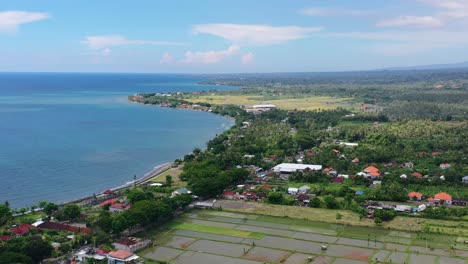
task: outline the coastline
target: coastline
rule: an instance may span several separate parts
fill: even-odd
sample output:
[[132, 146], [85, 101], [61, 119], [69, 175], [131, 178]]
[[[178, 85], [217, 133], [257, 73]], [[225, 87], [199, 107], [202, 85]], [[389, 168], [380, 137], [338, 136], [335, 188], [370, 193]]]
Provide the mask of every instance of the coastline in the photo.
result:
[[[102, 195], [104, 191], [109, 190], [116, 191], [120, 191], [131, 187], [135, 185], [141, 185], [146, 183], [154, 178], [159, 176], [171, 168], [174, 162], [165, 162], [167, 163], [158, 164], [142, 176], [134, 181], [130, 181], [120, 185], [112, 187], [107, 188], [106, 190], [102, 190], [98, 193], [91, 194], [81, 197], [69, 200], [61, 201], [57, 201], [56, 204], [60, 206], [64, 206], [68, 204], [85, 202], [94, 198], [99, 195]], [[210, 113], [221, 116], [235, 122], [235, 118], [230, 116], [213, 113], [207, 109], [200, 108], [184, 107], [173, 107], [165, 106], [158, 104], [144, 104], [144, 103], [132, 100], [129, 97], [128, 101], [131, 103], [143, 105], [148, 106], [152, 106], [170, 108], [182, 110], [198, 111]], [[32, 213], [30, 209], [23, 214], [18, 214], [14, 216], [26, 215]], [[227, 125], [225, 130], [230, 129], [234, 124], [230, 123], [228, 127]], [[39, 211], [43, 208], [36, 208], [35, 211]], [[182, 156], [186, 154], [185, 152]]]

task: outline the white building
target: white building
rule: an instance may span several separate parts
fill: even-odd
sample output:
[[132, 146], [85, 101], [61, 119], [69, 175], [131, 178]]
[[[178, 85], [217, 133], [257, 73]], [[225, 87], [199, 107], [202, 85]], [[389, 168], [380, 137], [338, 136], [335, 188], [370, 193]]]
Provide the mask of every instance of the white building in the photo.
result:
[[298, 193], [299, 189], [297, 188], [290, 187], [289, 189], [288, 187], [288, 194], [295, 195]]
[[300, 171], [309, 170], [313, 171], [313, 170], [317, 171], [322, 169], [322, 165], [301, 164], [288, 163], [282, 163], [272, 168], [274, 172], [285, 174], [290, 174], [299, 170]]
[[277, 109], [277, 106], [276, 106], [272, 104], [263, 104], [259, 105], [254, 105], [251, 107], [255, 110], [267, 111], [270, 110]]
[[139, 257], [133, 253], [129, 251], [119, 249], [108, 254], [108, 264], [131, 264], [136, 263], [136, 260], [140, 258]]

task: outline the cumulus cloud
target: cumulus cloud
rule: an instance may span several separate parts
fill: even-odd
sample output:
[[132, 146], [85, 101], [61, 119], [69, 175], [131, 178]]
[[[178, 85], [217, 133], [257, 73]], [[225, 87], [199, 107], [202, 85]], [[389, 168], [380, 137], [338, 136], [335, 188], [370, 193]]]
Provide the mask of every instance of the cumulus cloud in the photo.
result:
[[255, 58], [254, 54], [250, 52], [249, 52], [247, 53], [246, 53], [241, 56], [241, 60], [242, 64], [250, 64], [254, 62], [254, 58]]
[[99, 49], [106, 48], [114, 46], [137, 45], [162, 45], [177, 46], [184, 45], [183, 43], [175, 42], [164, 41], [148, 40], [131, 40], [119, 35], [109, 35], [105, 36], [88, 36], [80, 42], [85, 45], [91, 49]]
[[267, 25], [228, 24], [201, 24], [193, 26], [193, 32], [196, 34], [209, 34], [223, 38], [236, 45], [267, 45], [283, 43], [288, 41], [300, 39], [308, 37], [311, 33], [320, 31], [321, 27], [282, 26], [278, 27]]
[[309, 8], [305, 8], [301, 10], [300, 11], [301, 14], [308, 16], [370, 16], [375, 14], [376, 13], [372, 11], [362, 10], [356, 10], [346, 9], [332, 8], [313, 7]]
[[396, 18], [385, 20], [379, 21], [376, 25], [380, 27], [409, 27], [430, 28], [434, 28], [439, 27], [443, 25], [442, 21], [437, 18], [430, 16], [401, 16]]
[[184, 58], [182, 60], [183, 63], [192, 64], [213, 64], [218, 63], [225, 59], [226, 58], [234, 55], [240, 49], [239, 46], [232, 45], [228, 49], [224, 50], [220, 50], [204, 51], [202, 52], [198, 51], [196, 52], [188, 51], [184, 54]]
[[13, 31], [17, 30], [19, 26], [23, 24], [35, 22], [47, 19], [51, 16], [46, 13], [37, 12], [15, 11], [4, 11], [0, 13], [0, 32], [6, 32]]

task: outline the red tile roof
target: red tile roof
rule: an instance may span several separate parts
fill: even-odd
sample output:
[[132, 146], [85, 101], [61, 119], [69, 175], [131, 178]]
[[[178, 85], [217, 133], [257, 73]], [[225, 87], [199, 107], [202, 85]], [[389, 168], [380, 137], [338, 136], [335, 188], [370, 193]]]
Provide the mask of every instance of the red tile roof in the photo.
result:
[[130, 209], [131, 206], [126, 204], [119, 203], [115, 203], [113, 204], [109, 207], [115, 209], [120, 210], [126, 210]]
[[98, 249], [97, 251], [96, 249], [96, 254], [102, 255], [106, 255], [110, 252], [112, 251], [110, 250], [102, 249]]
[[70, 225], [53, 222], [45, 222], [37, 226], [40, 228], [57, 230], [74, 232], [75, 233], [83, 233], [88, 234], [92, 233], [92, 229], [91, 228], [81, 227], [72, 226]]
[[129, 251], [123, 250], [118, 250], [110, 253], [109, 256], [111, 256], [111, 257], [124, 260], [134, 255], [135, 254]]
[[11, 232], [15, 235], [19, 236], [23, 236], [23, 235], [27, 234], [32, 227], [30, 224], [22, 224], [16, 227], [11, 229]]
[[112, 194], [115, 192], [111, 190], [106, 190], [102, 193], [105, 194]]
[[418, 172], [414, 172], [413, 174], [412, 172], [412, 176], [419, 178], [422, 178], [424, 176], [422, 174]]
[[2, 236], [0, 236], [0, 240], [3, 241], [7, 241], [11, 239], [10, 236], [4, 235]]
[[227, 196], [231, 196], [235, 195], [235, 192], [231, 191], [225, 191], [224, 190], [223, 195]]
[[137, 239], [131, 238], [124, 238], [117, 240], [116, 243], [128, 246], [130, 246], [138, 243], [139, 242], [135, 240]]
[[434, 197], [434, 199], [438, 200], [451, 201], [452, 199], [452, 197], [448, 194], [444, 192], [443, 192], [436, 194]]
[[118, 198], [112, 198], [114, 199], [110, 199], [103, 202], [98, 205], [99, 206], [101, 207], [104, 206], [108, 204], [112, 205], [113, 204], [117, 201], [118, 201]]
[[340, 177], [335, 177], [331, 179], [331, 182], [336, 183], [343, 183], [345, 179], [346, 178]]
[[410, 192], [408, 195], [408, 197], [412, 198], [413, 197], [421, 198], [422, 196], [422, 194], [418, 192]]
[[351, 161], [354, 163], [358, 163], [360, 161], [359, 158], [355, 158]]

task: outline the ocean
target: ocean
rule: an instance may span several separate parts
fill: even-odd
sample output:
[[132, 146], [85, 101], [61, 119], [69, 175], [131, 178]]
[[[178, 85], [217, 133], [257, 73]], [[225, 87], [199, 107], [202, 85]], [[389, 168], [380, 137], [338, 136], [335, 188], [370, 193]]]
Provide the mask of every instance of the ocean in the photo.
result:
[[196, 91], [218, 89], [231, 89], [235, 87], [203, 85], [196, 84], [203, 78], [197, 76], [152, 74], [89, 74], [47, 73], [0, 73], [0, 202], [8, 201], [14, 209], [34, 205], [43, 200], [59, 203], [98, 193], [110, 188], [120, 186], [132, 180], [135, 174], [139, 178], [158, 165], [172, 161], [192, 151], [195, 147], [204, 148], [208, 140], [232, 126], [234, 121], [211, 113], [179, 109], [172, 109], [134, 104], [127, 102], [127, 96], [135, 93], [156, 92]]

